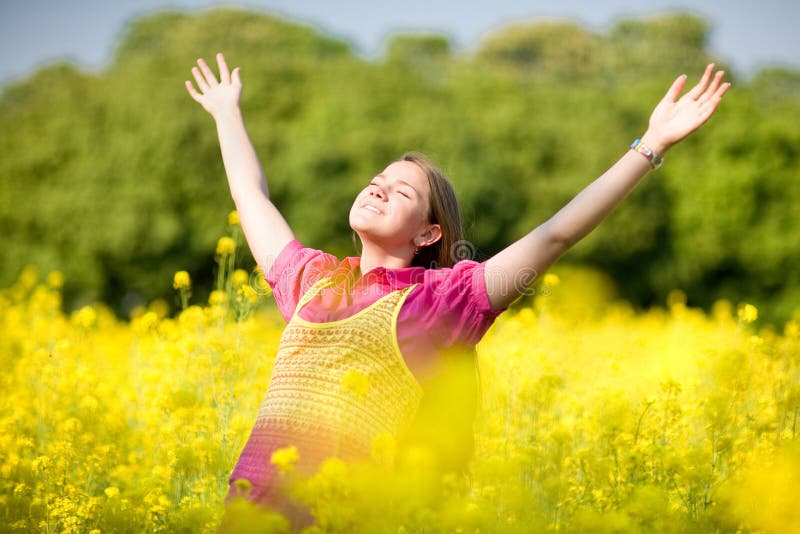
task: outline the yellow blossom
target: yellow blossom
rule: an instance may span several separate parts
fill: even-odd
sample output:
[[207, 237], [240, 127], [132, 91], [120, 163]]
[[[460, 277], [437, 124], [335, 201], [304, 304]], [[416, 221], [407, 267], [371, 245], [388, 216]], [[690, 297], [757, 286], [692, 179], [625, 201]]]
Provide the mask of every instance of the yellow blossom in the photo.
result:
[[227, 300], [227, 295], [224, 291], [218, 290], [213, 290], [209, 296], [209, 305], [216, 306], [224, 304]]
[[191, 287], [191, 282], [190, 277], [188, 272], [184, 270], [175, 272], [173, 280], [173, 287], [176, 289], [187, 289]]
[[31, 465], [34, 471], [40, 472], [46, 470], [50, 466], [51, 462], [50, 458], [46, 456], [38, 456], [32, 463]]
[[238, 287], [247, 283], [249, 279], [249, 275], [246, 270], [240, 269], [236, 269], [231, 276], [231, 281], [234, 287]]
[[744, 304], [738, 311], [738, 316], [741, 321], [746, 323], [750, 323], [756, 320], [758, 316], [758, 309], [754, 306], [750, 304]]
[[372, 440], [370, 454], [373, 460], [380, 464], [387, 465], [391, 465], [393, 462], [396, 455], [396, 447], [397, 447], [395, 438], [390, 432], [382, 432]]
[[238, 292], [240, 302], [242, 300], [246, 301], [251, 304], [255, 303], [258, 299], [258, 295], [254, 289], [248, 285], [243, 286], [239, 287]]
[[156, 313], [158, 318], [162, 318], [166, 317], [169, 312], [169, 306], [165, 300], [161, 299], [155, 299], [150, 303], [148, 307], [150, 311]]
[[262, 270], [257, 265], [254, 269], [254, 284], [259, 293], [263, 295], [271, 295], [271, 288], [266, 280]]
[[59, 288], [63, 286], [64, 278], [62, 272], [55, 270], [57, 271], [52, 271], [48, 274], [47, 278], [47, 282], [50, 287], [55, 288]]
[[84, 306], [73, 315], [73, 319], [76, 324], [84, 328], [89, 328], [95, 324], [97, 318], [97, 314], [95, 310], [92, 306]]
[[19, 282], [24, 288], [28, 289], [33, 287], [37, 283], [39, 274], [39, 270], [37, 266], [30, 264], [24, 267], [18, 278]]
[[279, 472], [283, 473], [293, 471], [295, 463], [299, 460], [299, 455], [297, 447], [294, 445], [289, 445], [291, 446], [281, 448], [273, 452], [270, 459], [271, 463], [279, 468]]
[[239, 225], [240, 221], [237, 210], [232, 210], [234, 211], [229, 212], [227, 219], [229, 225]]
[[342, 377], [341, 381], [343, 390], [352, 392], [359, 397], [364, 397], [369, 389], [369, 376], [355, 369], [349, 369]]
[[113, 486], [105, 488], [104, 492], [106, 496], [110, 499], [112, 499], [118, 496], [119, 496], [120, 490], [116, 487]]
[[216, 249], [216, 253], [221, 256], [228, 256], [234, 253], [236, 246], [235, 241], [231, 237], [226, 236], [219, 238]]
[[560, 278], [556, 275], [552, 273], [546, 273], [543, 279], [543, 284], [553, 287], [557, 286], [560, 282]]
[[797, 321], [791, 320], [786, 323], [784, 330], [784, 335], [787, 337], [797, 337], [800, 332], [800, 329]]

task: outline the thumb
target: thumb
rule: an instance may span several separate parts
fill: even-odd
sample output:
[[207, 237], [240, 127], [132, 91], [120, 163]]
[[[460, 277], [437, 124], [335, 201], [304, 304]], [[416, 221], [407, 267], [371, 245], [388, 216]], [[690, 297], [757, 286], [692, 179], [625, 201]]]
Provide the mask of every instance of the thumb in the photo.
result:
[[682, 74], [675, 80], [665, 95], [664, 100], [671, 102], [677, 101], [678, 97], [686, 84], [687, 78], [686, 74]]

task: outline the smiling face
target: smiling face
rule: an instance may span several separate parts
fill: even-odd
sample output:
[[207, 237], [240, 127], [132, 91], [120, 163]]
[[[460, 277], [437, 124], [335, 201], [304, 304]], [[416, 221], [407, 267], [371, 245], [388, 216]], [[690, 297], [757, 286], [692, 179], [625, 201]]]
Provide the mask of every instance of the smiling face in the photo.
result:
[[424, 173], [415, 163], [408, 161], [396, 161], [372, 179], [356, 198], [349, 215], [350, 226], [357, 233], [363, 242], [369, 240], [391, 249], [408, 248], [413, 251], [415, 245], [424, 245], [434, 237], [425, 233], [431, 226], [428, 217], [430, 201], [430, 189], [427, 178]]

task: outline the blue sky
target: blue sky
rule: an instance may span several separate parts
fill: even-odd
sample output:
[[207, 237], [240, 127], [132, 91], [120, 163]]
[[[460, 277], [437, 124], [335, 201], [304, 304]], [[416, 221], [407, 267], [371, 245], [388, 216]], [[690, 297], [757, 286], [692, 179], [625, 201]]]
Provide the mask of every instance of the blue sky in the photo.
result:
[[252, 0], [245, 2], [225, 2], [201, 0], [0, 0], [0, 84], [22, 78], [44, 65], [61, 60], [69, 60], [88, 70], [100, 70], [106, 65], [126, 24], [140, 15], [164, 9], [176, 9], [189, 12], [224, 5], [234, 5], [276, 14], [297, 22], [313, 25], [328, 34], [350, 41], [359, 53], [367, 57], [379, 54], [385, 37], [393, 31], [432, 30], [448, 34], [458, 50], [471, 50], [487, 34], [508, 24], [544, 17], [573, 20], [594, 31], [602, 31], [622, 17], [643, 17], [675, 11], [688, 11], [707, 18], [712, 24], [709, 47], [713, 54], [729, 63], [739, 75], [747, 76], [762, 66], [783, 65], [800, 69], [800, 2], [793, 0], [728, 1], [720, 0], [650, 0], [643, 2], [616, 0], [570, 0], [548, 1], [500, 0], [478, 2], [467, 0], [412, 0], [385, 3], [347, 0]]

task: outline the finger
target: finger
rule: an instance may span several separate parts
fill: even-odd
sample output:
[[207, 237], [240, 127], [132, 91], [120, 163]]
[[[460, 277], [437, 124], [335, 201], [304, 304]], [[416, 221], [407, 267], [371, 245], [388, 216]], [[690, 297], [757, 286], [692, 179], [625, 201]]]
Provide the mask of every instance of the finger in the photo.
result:
[[217, 80], [213, 72], [204, 60], [201, 58], [197, 60], [199, 67], [205, 77], [209, 86], [219, 85]]
[[219, 52], [216, 57], [220, 72], [220, 82], [224, 84], [230, 84], [231, 80], [229, 69], [223, 54]]
[[712, 82], [706, 90], [700, 97], [698, 100], [701, 104], [713, 97], [721, 85], [721, 81], [724, 75], [724, 71], [718, 71], [714, 77]]
[[200, 102], [201, 96], [194, 87], [190, 80], [186, 80], [185, 83], [187, 90], [188, 91], [190, 95], [195, 101]]
[[712, 114], [731, 85], [728, 81], [718, 87], [710, 98], [702, 105], [701, 110], [701, 114], [708, 116]]
[[241, 85], [240, 75], [240, 71], [239, 67], [235, 67], [233, 71], [232, 76], [232, 82], [238, 85]]
[[664, 100], [667, 100], [669, 102], [674, 103], [678, 98], [685, 85], [687, 78], [685, 74], [681, 74], [673, 83], [665, 95]]
[[198, 88], [201, 92], [204, 92], [210, 89], [210, 88], [206, 80], [203, 76], [200, 71], [197, 67], [192, 67], [191, 71], [196, 81]]
[[704, 91], [709, 82], [714, 65], [715, 64], [711, 63], [707, 65], [707, 66], [700, 80], [696, 86], [692, 88], [688, 94], [688, 96], [694, 100], [697, 100]]

